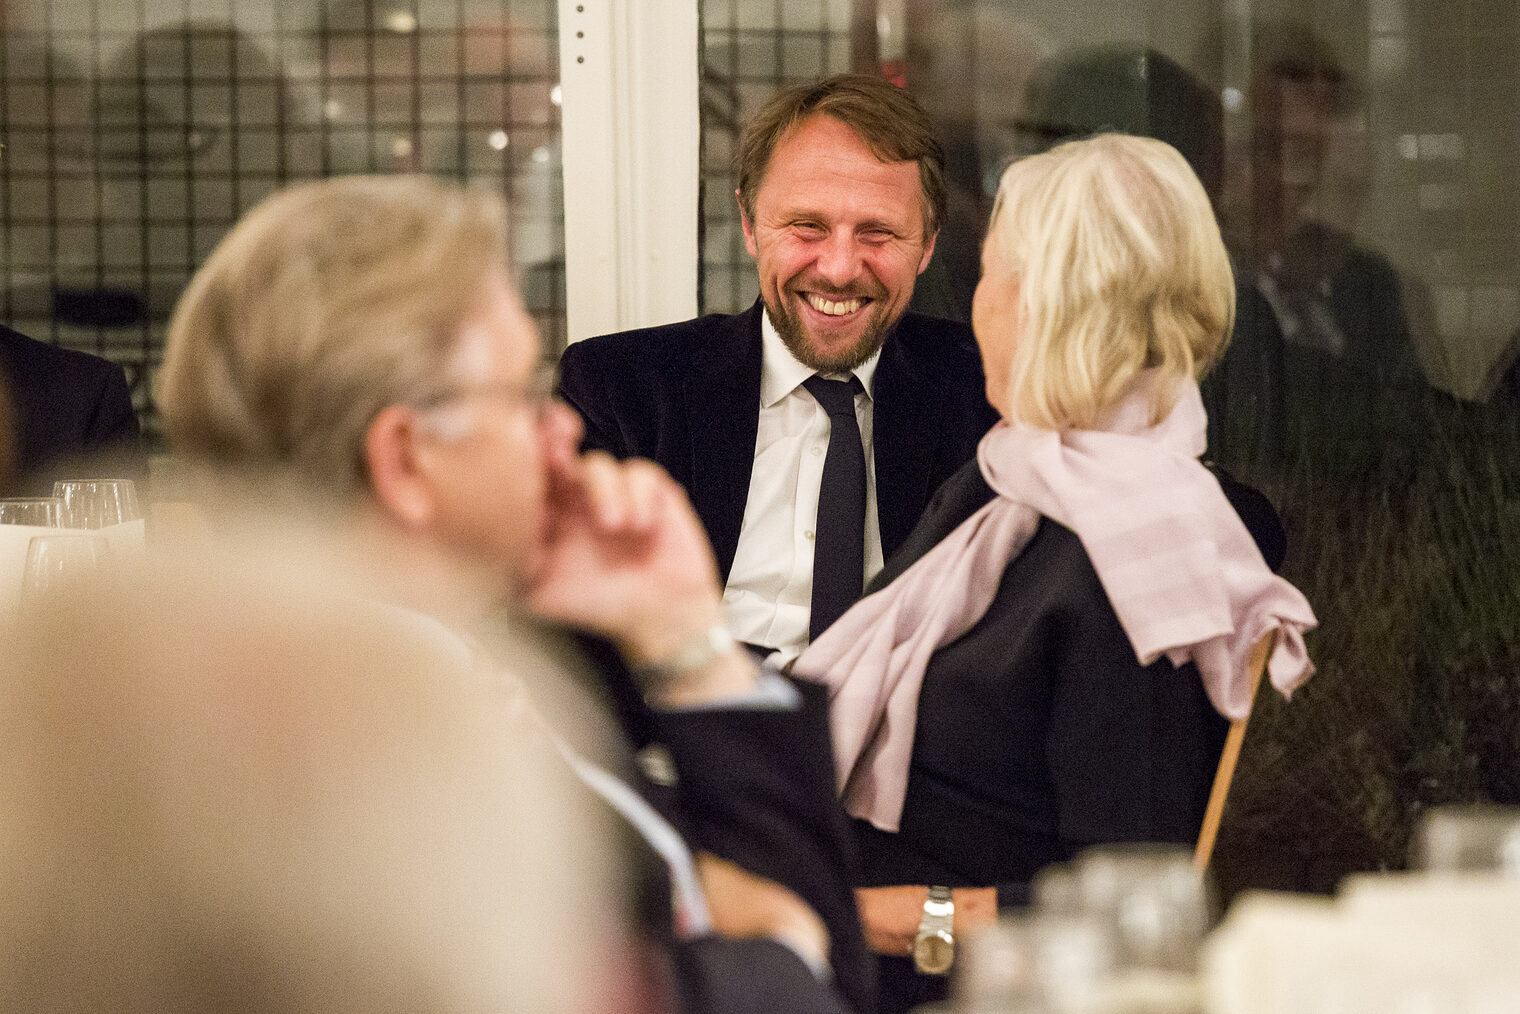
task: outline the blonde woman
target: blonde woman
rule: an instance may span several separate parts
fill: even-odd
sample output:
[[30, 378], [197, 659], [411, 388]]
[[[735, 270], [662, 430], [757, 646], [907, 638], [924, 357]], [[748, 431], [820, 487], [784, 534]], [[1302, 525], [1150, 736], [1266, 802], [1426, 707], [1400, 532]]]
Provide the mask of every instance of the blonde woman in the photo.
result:
[[867, 596], [801, 656], [796, 671], [828, 682], [841, 790], [858, 830], [866, 889], [857, 892], [867, 939], [882, 957], [882, 1010], [902, 1010], [942, 994], [943, 985], [909, 957], [932, 886], [936, 901], [948, 893], [961, 931], [994, 917], [998, 899], [1018, 900], [1036, 871], [1091, 844], [1121, 841], [1191, 841], [1197, 834], [1226, 721], [1250, 709], [1245, 653], [1267, 630], [1281, 632], [1271, 668], [1272, 683], [1286, 693], [1312, 673], [1300, 633], [1315, 623], [1303, 596], [1271, 572], [1219, 482], [1203, 464], [1205, 418], [1196, 382], [1224, 349], [1233, 319], [1231, 270], [1207, 197], [1181, 155], [1162, 142], [1119, 134], [1069, 143], [1012, 165], [1002, 177], [972, 311], [991, 402], [1003, 418], [979, 445], [978, 457], [943, 485], [919, 526]]

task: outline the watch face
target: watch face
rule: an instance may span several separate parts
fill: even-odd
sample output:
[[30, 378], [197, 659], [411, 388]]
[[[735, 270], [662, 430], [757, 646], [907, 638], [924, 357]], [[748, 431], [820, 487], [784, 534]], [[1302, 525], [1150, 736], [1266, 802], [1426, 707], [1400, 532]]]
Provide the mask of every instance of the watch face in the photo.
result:
[[942, 975], [949, 971], [954, 959], [954, 947], [953, 938], [941, 931], [922, 935], [916, 940], [914, 948], [914, 959], [917, 970], [926, 974]]

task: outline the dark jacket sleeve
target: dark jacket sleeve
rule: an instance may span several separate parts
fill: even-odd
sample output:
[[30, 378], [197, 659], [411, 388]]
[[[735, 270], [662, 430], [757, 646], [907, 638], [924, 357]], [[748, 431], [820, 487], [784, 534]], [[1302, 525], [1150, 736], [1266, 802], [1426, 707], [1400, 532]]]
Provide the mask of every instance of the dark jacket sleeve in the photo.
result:
[[815, 684], [798, 684], [803, 700], [799, 710], [737, 708], [657, 713], [658, 736], [670, 751], [680, 778], [676, 801], [692, 846], [713, 852], [794, 891], [820, 915], [831, 935], [831, 963], [838, 988], [855, 1008], [869, 1009], [873, 986], [870, 960], [859, 925], [852, 888], [857, 868], [845, 817], [836, 799], [825, 689]]
[[676, 777], [674, 786], [643, 784], [644, 795], [681, 832], [691, 849], [709, 851], [792, 890], [815, 910], [829, 931], [835, 984], [852, 1009], [872, 1010], [874, 975], [854, 904], [853, 886], [857, 869], [853, 841], [835, 794], [826, 691], [816, 684], [798, 683], [800, 708], [733, 707], [661, 712], [647, 707], [615, 648], [605, 639], [579, 634], [575, 639], [595, 668], [629, 744], [635, 751], [666, 750]]
[[585, 429], [583, 448], [589, 450], [602, 450], [621, 458], [632, 453], [622, 436], [618, 422], [610, 408], [616, 403], [608, 391], [609, 380], [606, 358], [596, 355], [597, 346], [588, 342], [576, 342], [567, 347], [560, 361], [558, 395], [581, 415]]
[[110, 368], [101, 371], [99, 395], [94, 402], [94, 410], [86, 425], [85, 442], [91, 447], [111, 446], [136, 447], [140, 439], [140, 429], [122, 368], [113, 364]]
[[680, 1014], [851, 1014], [852, 1008], [846, 1006], [834, 989], [818, 980], [811, 970], [788, 948], [769, 940], [732, 940], [715, 937], [705, 937], [677, 946], [674, 956]]

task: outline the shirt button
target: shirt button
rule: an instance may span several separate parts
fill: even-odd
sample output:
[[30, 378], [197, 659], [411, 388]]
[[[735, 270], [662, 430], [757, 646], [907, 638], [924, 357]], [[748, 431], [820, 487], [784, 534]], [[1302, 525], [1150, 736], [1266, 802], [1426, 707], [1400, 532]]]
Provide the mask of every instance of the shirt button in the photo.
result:
[[811, 448], [811, 452], [814, 456], [818, 456], [823, 454], [825, 452], [823, 448], [815, 445]]
[[811, 530], [805, 530], [803, 534], [805, 538], [810, 541], [815, 538], [815, 533]]

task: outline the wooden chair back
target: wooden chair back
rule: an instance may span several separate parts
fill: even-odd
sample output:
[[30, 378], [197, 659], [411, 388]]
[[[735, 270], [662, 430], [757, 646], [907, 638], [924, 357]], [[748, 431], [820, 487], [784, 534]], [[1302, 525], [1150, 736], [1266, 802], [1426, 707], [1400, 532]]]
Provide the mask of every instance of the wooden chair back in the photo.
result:
[[[1247, 729], [1249, 714], [1244, 718], [1235, 720], [1231, 723], [1217, 769], [1195, 850], [1194, 865], [1200, 873], [1206, 870], [1211, 860], [1219, 828]], [[1254, 645], [1247, 661], [1247, 670], [1251, 675], [1250, 693], [1254, 708], [1254, 700], [1275, 642], [1275, 632], [1269, 632]]]

